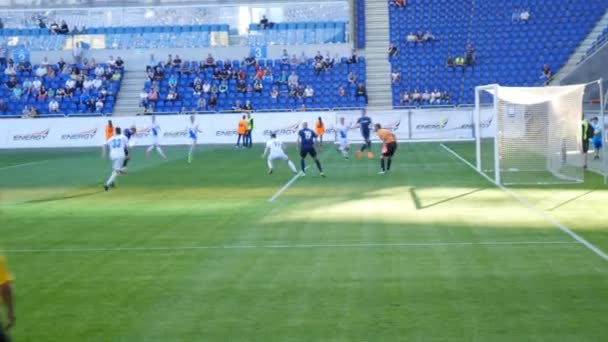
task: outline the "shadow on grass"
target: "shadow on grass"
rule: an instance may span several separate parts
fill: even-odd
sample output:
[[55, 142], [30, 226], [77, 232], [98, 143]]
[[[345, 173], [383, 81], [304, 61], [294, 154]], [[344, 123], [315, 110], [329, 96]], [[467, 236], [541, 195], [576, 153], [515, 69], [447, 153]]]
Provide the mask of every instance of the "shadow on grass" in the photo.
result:
[[450, 197], [425, 205], [423, 205], [416, 191], [416, 188], [413, 187], [409, 189], [410, 195], [415, 206], [417, 210], [426, 209], [465, 197], [472, 194], [479, 192], [486, 188], [478, 188], [458, 195]]
[[57, 196], [41, 199], [36, 199], [22, 202], [22, 204], [30, 204], [43, 203], [59, 201], [67, 200], [86, 197], [92, 196], [100, 193], [105, 192], [102, 190], [97, 190], [89, 192], [70, 195], [63, 195]]

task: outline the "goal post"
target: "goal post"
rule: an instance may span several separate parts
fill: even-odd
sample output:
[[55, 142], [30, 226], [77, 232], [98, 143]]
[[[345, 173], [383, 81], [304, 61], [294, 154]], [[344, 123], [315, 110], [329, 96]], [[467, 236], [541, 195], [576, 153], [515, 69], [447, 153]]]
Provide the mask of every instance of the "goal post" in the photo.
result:
[[581, 150], [582, 138], [581, 119], [583, 115], [583, 95], [588, 84], [551, 87], [505, 87], [495, 84], [475, 87], [475, 106], [474, 119], [476, 143], [476, 166], [478, 171], [484, 173], [498, 184], [510, 185], [521, 184], [548, 184], [579, 183], [584, 181], [583, 160]]

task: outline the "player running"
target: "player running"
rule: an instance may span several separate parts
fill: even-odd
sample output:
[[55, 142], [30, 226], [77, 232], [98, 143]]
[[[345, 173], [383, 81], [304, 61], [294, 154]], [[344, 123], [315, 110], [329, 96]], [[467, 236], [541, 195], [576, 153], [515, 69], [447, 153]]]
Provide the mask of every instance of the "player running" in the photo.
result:
[[349, 150], [348, 137], [347, 139], [349, 127], [345, 123], [345, 118], [341, 116], [339, 125], [336, 132], [337, 134], [338, 150], [342, 155], [343, 158], [347, 160], [350, 158], [348, 154]]
[[150, 152], [154, 149], [158, 152], [163, 159], [167, 158], [159, 144], [160, 128], [160, 127], [156, 122], [155, 116], [153, 114], [152, 119], [152, 124], [151, 128], [152, 136], [152, 145], [149, 146], [146, 152], [146, 157], [149, 157]]
[[582, 149], [584, 161], [583, 168], [585, 169], [587, 168], [588, 154], [590, 138], [591, 139], [593, 138], [595, 134], [593, 125], [591, 125], [587, 119], [583, 117], [582, 124]]
[[309, 155], [313, 158], [321, 176], [325, 177], [321, 164], [317, 157], [317, 153], [314, 146], [317, 135], [313, 131], [308, 128], [307, 121], [302, 124], [302, 129], [298, 132], [297, 143], [300, 149], [301, 163], [301, 169], [302, 175], [306, 174], [305, 158]]
[[190, 119], [191, 124], [188, 130], [188, 134], [190, 141], [190, 146], [188, 154], [188, 163], [192, 163], [194, 151], [197, 143], [197, 140], [199, 131], [198, 126], [195, 122], [195, 116], [191, 114]]
[[[122, 133], [120, 127], [115, 127], [115, 135], [106, 142], [107, 149], [109, 149], [110, 159], [112, 163], [112, 171], [111, 175], [107, 181], [104, 185], [104, 190], [108, 191], [110, 187], [113, 187], [116, 179], [120, 174], [125, 173], [126, 170], [123, 166], [126, 156], [125, 151], [129, 148], [128, 144], [128, 140]], [[104, 158], [105, 154], [106, 149], [104, 149]]]
[[136, 134], [136, 128], [137, 127], [133, 126], [130, 128], [128, 128], [123, 131], [123, 135], [127, 138], [128, 143], [128, 147], [125, 147], [125, 159], [123, 163], [123, 168], [126, 168], [128, 163], [130, 160], [129, 148], [133, 147], [133, 145], [130, 138]]
[[283, 147], [283, 143], [276, 137], [276, 133], [271, 133], [270, 137], [271, 139], [266, 143], [266, 147], [261, 157], [264, 158], [268, 155], [267, 161], [268, 169], [268, 174], [273, 174], [273, 161], [278, 159], [279, 160], [287, 161], [288, 166], [294, 174], [298, 174], [296, 168], [294, 164], [288, 157], [285, 153]]
[[370, 127], [372, 123], [371, 118], [366, 115], [366, 110], [364, 109], [361, 116], [357, 121], [357, 126], [359, 126], [364, 142], [360, 149], [357, 153], [357, 159], [361, 159], [363, 152], [368, 148], [367, 156], [369, 159], [373, 159], [373, 154], [371, 150]]
[[380, 124], [375, 124], [375, 130], [378, 137], [383, 143], [382, 151], [381, 166], [381, 170], [378, 174], [384, 174], [390, 170], [392, 162], [392, 158], [397, 148], [397, 144], [395, 135], [387, 129], [383, 129]]
[[593, 146], [595, 150], [595, 155], [593, 159], [596, 160], [600, 159], [600, 153], [602, 146], [602, 130], [598, 117], [593, 117], [595, 118], [592, 118], [590, 123], [593, 128], [593, 135], [591, 138]]
[[325, 133], [325, 127], [324, 122], [323, 122], [321, 117], [318, 117], [318, 119], [315, 125], [315, 133], [317, 134], [321, 147], [323, 144], [323, 137]]

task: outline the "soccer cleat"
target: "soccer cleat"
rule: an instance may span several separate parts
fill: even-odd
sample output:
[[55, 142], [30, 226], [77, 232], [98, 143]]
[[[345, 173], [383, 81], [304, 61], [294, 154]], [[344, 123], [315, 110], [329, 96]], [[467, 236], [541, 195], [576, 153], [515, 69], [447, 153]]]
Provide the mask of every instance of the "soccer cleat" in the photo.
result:
[[373, 159], [374, 156], [372, 152], [370, 151], [368, 151], [367, 154], [367, 158], [369, 159]]
[[188, 156], [188, 163], [191, 164], [192, 162], [192, 158], [193, 160], [192, 156]]
[[598, 160], [601, 158], [598, 156], [594, 156], [593, 160], [594, 158], [594, 160]]
[[106, 192], [110, 190], [109, 189], [108, 185], [104, 184], [103, 187], [105, 192], [106, 190]]
[[362, 158], [362, 151], [357, 151], [356, 157], [358, 160]]
[[269, 175], [273, 173], [273, 169], [269, 169], [268, 172]]
[[382, 170], [378, 172], [379, 175], [383, 175], [386, 173], [384, 172], [386, 171]]
[[301, 177], [302, 177], [306, 176], [306, 172], [302, 171], [301, 172]]
[[321, 171], [319, 175], [322, 177], [326, 177], [324, 173], [322, 172]]

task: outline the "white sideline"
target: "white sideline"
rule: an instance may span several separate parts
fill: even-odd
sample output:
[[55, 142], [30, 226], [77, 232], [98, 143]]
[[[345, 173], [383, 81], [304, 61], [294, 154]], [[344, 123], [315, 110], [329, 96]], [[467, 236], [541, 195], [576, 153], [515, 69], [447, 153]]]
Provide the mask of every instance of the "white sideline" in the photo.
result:
[[486, 242], [447, 242], [393, 243], [366, 243], [358, 244], [354, 243], [344, 244], [300, 244], [268, 245], [229, 245], [207, 246], [187, 246], [165, 247], [120, 247], [98, 248], [61, 248], [39, 249], [30, 248], [20, 249], [10, 249], [0, 250], [1, 253], [48, 253], [91, 252], [118, 252], [141, 251], [167, 251], [190, 250], [242, 249], [304, 249], [327, 248], [379, 248], [402, 247], [439, 247], [462, 246], [506, 246], [547, 245], [555, 245], [578, 244], [576, 241], [490, 241]]
[[608, 255], [600, 249], [576, 233], [566, 226], [550, 216], [544, 211], [518, 195], [516, 193], [500, 184], [498, 184], [484, 173], [478, 171], [476, 167], [453, 150], [443, 144], [440, 144], [446, 151], [454, 156], [477, 172], [483, 177], [516, 200], [528, 208], [565, 233], [608, 262]]
[[47, 160], [42, 160], [44, 161], [30, 162], [21, 164], [11, 165], [10, 166], [0, 167], [0, 170], [4, 170], [21, 167], [35, 165], [45, 163], [49, 161]]
[[297, 180], [298, 178], [302, 176], [303, 173], [304, 172], [300, 171], [292, 177], [286, 184], [275, 193], [272, 197], [268, 199], [268, 202], [273, 202]]

